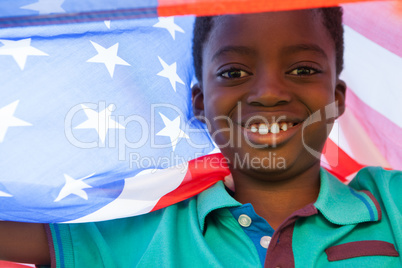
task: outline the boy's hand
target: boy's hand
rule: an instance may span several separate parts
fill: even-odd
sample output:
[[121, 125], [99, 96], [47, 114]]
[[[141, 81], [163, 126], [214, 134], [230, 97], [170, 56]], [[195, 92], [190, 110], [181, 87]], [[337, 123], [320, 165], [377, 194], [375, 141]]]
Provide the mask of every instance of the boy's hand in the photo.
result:
[[50, 256], [47, 238], [44, 226], [43, 224], [27, 223], [0, 221], [0, 259], [10, 261], [16, 262], [49, 265], [50, 263]]

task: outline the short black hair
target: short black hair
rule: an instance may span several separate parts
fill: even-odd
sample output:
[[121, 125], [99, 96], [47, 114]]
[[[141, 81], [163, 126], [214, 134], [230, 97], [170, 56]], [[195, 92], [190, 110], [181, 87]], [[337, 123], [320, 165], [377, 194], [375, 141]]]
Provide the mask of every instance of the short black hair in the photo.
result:
[[[344, 41], [343, 36], [344, 29], [343, 31], [342, 19], [343, 11], [341, 7], [330, 7], [326, 8], [311, 9], [318, 13], [322, 16], [324, 26], [325, 26], [333, 40], [335, 44], [336, 56], [336, 74], [339, 76], [343, 68]], [[204, 45], [207, 40], [214, 25], [214, 19], [218, 16], [210, 16], [206, 17], [197, 17], [194, 24], [194, 31], [192, 51], [193, 55], [195, 74], [198, 81], [201, 82], [202, 76], [202, 56]]]

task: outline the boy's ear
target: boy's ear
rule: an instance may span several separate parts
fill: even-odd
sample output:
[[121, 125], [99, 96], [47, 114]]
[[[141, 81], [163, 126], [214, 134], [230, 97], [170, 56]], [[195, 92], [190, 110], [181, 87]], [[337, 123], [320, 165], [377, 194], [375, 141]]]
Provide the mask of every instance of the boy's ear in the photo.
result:
[[346, 91], [347, 87], [345, 82], [342, 80], [338, 79], [337, 82], [335, 90], [335, 101], [337, 101], [338, 113], [338, 117], [342, 115], [344, 113], [345, 109], [345, 103]]
[[204, 119], [203, 119], [205, 115], [204, 110], [204, 98], [202, 89], [199, 83], [196, 83], [192, 88], [192, 102], [193, 112], [196, 118], [197, 118], [201, 121], [204, 122]]

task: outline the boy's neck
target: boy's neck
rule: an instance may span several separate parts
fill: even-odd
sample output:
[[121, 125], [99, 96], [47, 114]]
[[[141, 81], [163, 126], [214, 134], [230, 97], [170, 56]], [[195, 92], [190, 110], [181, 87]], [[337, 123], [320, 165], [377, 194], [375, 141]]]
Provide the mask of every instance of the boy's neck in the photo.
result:
[[288, 217], [294, 212], [304, 207], [308, 204], [315, 202], [318, 196], [320, 185], [320, 174], [319, 165], [315, 165], [299, 175], [288, 179], [283, 179], [279, 181], [270, 181], [251, 178], [243, 174], [232, 171], [236, 189], [234, 198], [241, 203], [251, 203], [255, 209], [256, 213], [262, 217], [275, 229]]

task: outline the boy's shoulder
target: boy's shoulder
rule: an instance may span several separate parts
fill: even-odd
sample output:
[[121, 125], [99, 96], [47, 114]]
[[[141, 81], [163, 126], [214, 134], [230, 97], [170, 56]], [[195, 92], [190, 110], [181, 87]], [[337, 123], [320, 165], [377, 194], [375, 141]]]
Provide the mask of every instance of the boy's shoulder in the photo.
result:
[[369, 166], [362, 169], [358, 172], [356, 174], [352, 181], [348, 184], [357, 190], [357, 187], [374, 187], [374, 188], [378, 187], [382, 188], [385, 187], [389, 187], [392, 185], [396, 186], [397, 185], [402, 185], [402, 171], [396, 170], [385, 170], [384, 168], [380, 167]]
[[359, 191], [364, 190], [369, 191], [379, 202], [381, 204], [389, 209], [393, 208], [397, 209], [399, 214], [402, 214], [402, 197], [401, 193], [402, 187], [402, 171], [394, 170], [386, 170], [380, 167], [367, 167], [360, 170], [349, 184], [349, 186]]

